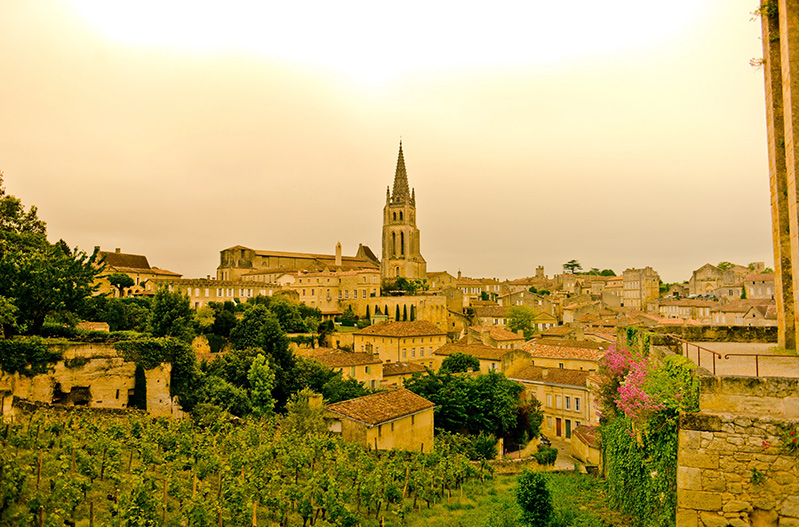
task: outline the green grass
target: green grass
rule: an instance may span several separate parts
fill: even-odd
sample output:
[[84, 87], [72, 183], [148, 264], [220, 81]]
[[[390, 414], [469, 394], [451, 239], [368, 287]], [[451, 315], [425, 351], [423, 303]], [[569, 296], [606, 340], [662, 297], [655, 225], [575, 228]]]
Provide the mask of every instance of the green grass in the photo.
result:
[[[514, 491], [518, 475], [496, 476], [493, 480], [482, 483], [478, 481], [469, 483], [465, 486], [462, 499], [459, 491], [453, 492], [453, 496], [430, 508], [417, 509], [407, 515], [405, 523], [397, 514], [385, 522], [387, 526], [428, 527], [511, 527], [519, 525], [519, 509], [516, 503]], [[619, 513], [607, 508], [604, 482], [594, 476], [567, 472], [548, 472], [547, 476], [549, 480], [548, 484], [555, 511], [551, 527], [564, 527], [568, 526], [583, 527], [632, 526], [632, 521]]]

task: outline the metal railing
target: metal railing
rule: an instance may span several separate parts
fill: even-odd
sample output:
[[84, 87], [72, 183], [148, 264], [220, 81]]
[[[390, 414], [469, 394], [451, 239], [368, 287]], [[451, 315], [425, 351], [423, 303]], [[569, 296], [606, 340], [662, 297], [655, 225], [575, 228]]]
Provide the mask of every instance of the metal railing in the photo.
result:
[[770, 358], [792, 358], [796, 359], [799, 358], [797, 355], [793, 355], [783, 354], [779, 355], [773, 354], [744, 353], [743, 353], [729, 353], [724, 355], [724, 359], [728, 359], [731, 357], [755, 357], [755, 367], [756, 377], [759, 377], [759, 360], [761, 357]]
[[704, 351], [711, 354], [712, 358], [712, 372], [714, 376], [716, 373], [716, 358], [723, 359], [724, 357], [719, 353], [709, 349], [687, 341], [672, 334], [666, 334], [667, 338], [676, 342], [685, 347], [685, 356], [690, 359], [689, 350], [691, 346], [697, 348], [696, 357], [696, 362], [698, 367], [702, 367], [701, 360], [701, 353]]

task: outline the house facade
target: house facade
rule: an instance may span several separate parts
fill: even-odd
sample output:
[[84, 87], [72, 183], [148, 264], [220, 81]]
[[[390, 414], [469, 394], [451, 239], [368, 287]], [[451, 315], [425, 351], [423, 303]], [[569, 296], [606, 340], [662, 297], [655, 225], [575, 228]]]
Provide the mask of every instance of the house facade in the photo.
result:
[[417, 320], [412, 322], [381, 322], [367, 327], [353, 333], [353, 343], [355, 351], [372, 354], [378, 356], [382, 362], [419, 362], [433, 369], [435, 363], [434, 352], [446, 343], [446, 332], [430, 322]]
[[406, 389], [397, 389], [378, 393], [325, 406], [325, 414], [329, 431], [340, 435], [344, 440], [358, 443], [376, 450], [387, 450], [396, 449], [421, 452], [431, 452], [433, 447], [434, 415], [435, 404]]

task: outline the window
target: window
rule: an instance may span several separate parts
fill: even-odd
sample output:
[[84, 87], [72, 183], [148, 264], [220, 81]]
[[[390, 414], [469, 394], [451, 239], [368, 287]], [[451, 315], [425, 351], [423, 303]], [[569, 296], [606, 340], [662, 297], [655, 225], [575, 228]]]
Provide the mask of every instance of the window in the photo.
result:
[[416, 355], [416, 349], [414, 348], [412, 348], [412, 355], [410, 356], [415, 357]]
[[552, 418], [551, 416], [547, 416], [546, 418], [547, 426], [548, 429], [552, 429]]
[[406, 358], [406, 349], [403, 348], [402, 351], [402, 357], [405, 358]]
[[382, 425], [379, 425], [378, 428], [378, 435], [379, 437], [382, 436]]
[[548, 407], [552, 407], [552, 396], [551, 394], [547, 394], [546, 399], [546, 406]]
[[571, 397], [569, 396], [565, 396], [565, 408], [568, 410], [572, 409], [571, 408]]
[[356, 367], [354, 366], [352, 366], [350, 375], [354, 378], [356, 374]]
[[555, 398], [556, 408], [561, 408], [561, 404], [562, 404], [561, 400], [561, 396], [557, 395], [556, 396]]
[[579, 397], [575, 397], [574, 400], [574, 407], [575, 411], [580, 411], [580, 399]]
[[420, 357], [424, 357], [424, 348], [422, 347], [420, 347]]
[[370, 366], [365, 366], [365, 373], [368, 374], [370, 373]]
[[415, 416], [412, 415], [411, 418], [411, 425], [414, 425], [415, 423]]

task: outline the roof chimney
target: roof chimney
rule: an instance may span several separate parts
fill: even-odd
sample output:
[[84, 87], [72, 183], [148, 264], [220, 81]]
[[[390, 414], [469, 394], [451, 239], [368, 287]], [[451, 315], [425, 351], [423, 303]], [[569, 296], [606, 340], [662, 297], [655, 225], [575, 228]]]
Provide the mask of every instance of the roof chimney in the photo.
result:
[[339, 241], [336, 245], [335, 254], [335, 265], [340, 267], [342, 264], [342, 248], [340, 243]]
[[121, 251], [121, 249], [119, 248], [115, 248], [115, 253], [120, 253]]
[[100, 246], [95, 246], [94, 249], [95, 252], [99, 252], [100, 250]]

